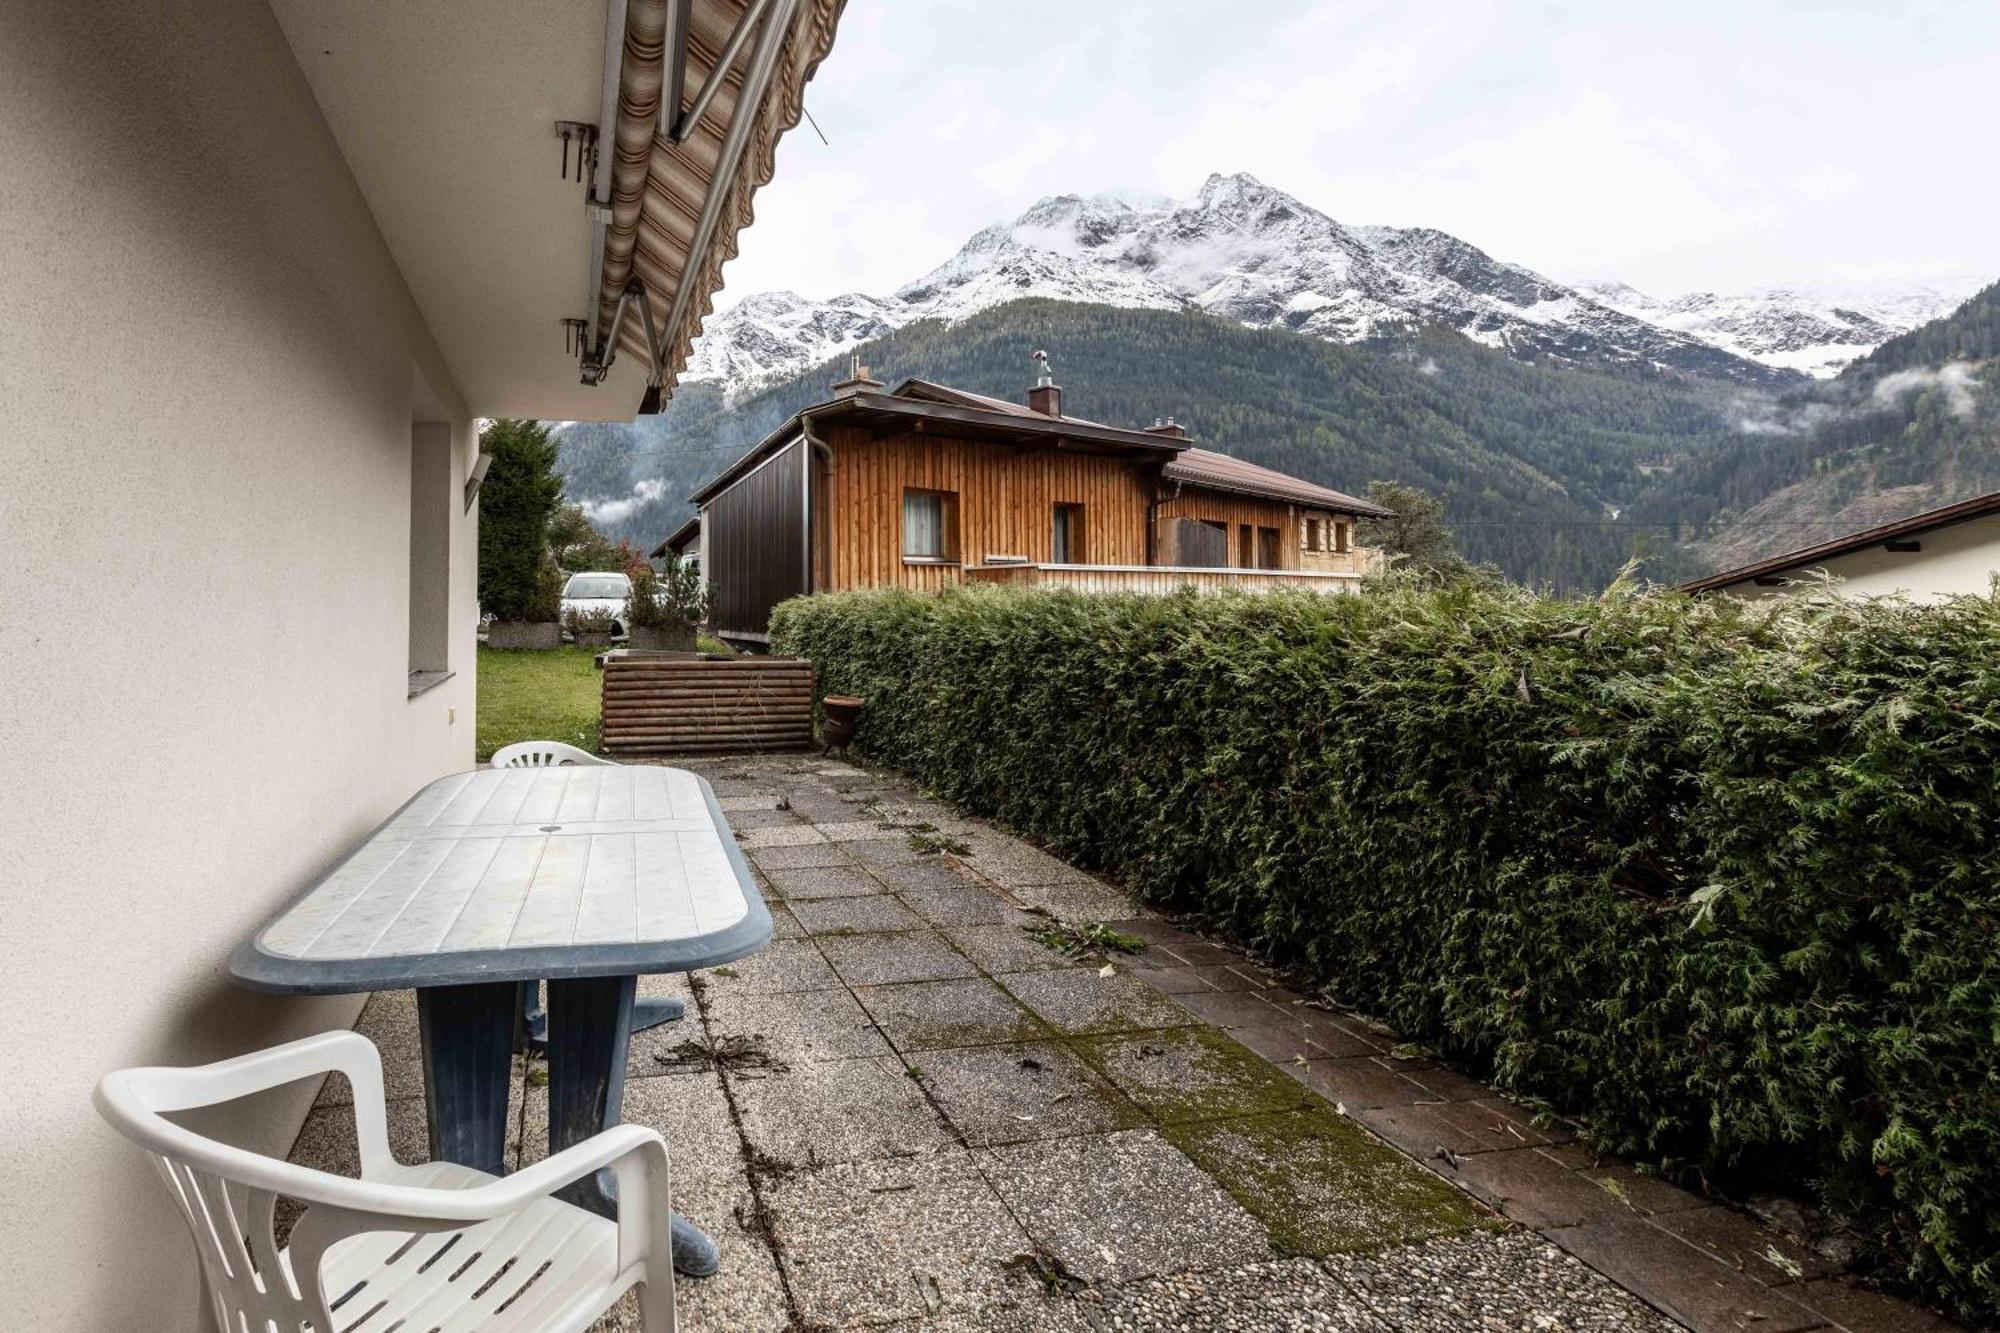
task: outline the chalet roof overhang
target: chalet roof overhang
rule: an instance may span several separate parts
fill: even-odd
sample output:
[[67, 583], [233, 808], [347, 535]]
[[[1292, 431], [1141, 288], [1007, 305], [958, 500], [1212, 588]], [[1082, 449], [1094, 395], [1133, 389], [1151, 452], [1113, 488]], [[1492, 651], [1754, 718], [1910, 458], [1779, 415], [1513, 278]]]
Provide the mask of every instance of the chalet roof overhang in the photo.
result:
[[650, 553], [655, 558], [661, 558], [669, 554], [683, 554], [687, 546], [699, 533], [701, 520], [698, 514], [689, 519], [672, 533]]
[[835, 423], [857, 426], [884, 434], [898, 431], [935, 434], [942, 438], [982, 440], [1128, 457], [1165, 464], [1189, 447], [1185, 440], [1062, 417], [933, 401], [888, 393], [861, 392], [803, 409], [690, 496], [691, 503], [703, 504], [739, 479], [773, 452], [799, 439], [803, 428]]
[[577, 6], [450, 0], [384, 5], [377, 0], [273, 0], [272, 8], [343, 157], [468, 408], [473, 414], [618, 421], [671, 392], [761, 186], [772, 176], [777, 142], [802, 116], [804, 86], [829, 50], [845, 0], [602, 0]]
[[1765, 577], [1770, 577], [1811, 568], [1819, 562], [1893, 541], [1902, 540], [2000, 512], [2000, 490], [1883, 525], [1876, 526], [1677, 585], [1680, 591], [1698, 594]]

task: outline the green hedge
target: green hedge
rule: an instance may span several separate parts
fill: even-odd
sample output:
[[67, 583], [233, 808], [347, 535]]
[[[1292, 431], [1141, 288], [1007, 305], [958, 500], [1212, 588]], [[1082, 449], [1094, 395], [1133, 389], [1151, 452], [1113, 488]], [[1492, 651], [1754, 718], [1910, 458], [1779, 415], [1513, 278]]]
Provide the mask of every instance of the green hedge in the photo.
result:
[[1599, 602], [1560, 602], [1493, 588], [1385, 585], [1365, 595], [1135, 598], [966, 590], [938, 596], [875, 591], [791, 601], [773, 617], [774, 647], [816, 660], [823, 688], [867, 696], [858, 745], [964, 806], [1000, 818], [1157, 901], [1195, 912], [1448, 1055], [1582, 1119], [1599, 1146], [1750, 1187], [1808, 1191], [1859, 1228], [1887, 1272], [1977, 1318], [2000, 1307], [2000, 601], [1975, 597], [1932, 610], [1816, 599], [1753, 605], [1615, 588]]

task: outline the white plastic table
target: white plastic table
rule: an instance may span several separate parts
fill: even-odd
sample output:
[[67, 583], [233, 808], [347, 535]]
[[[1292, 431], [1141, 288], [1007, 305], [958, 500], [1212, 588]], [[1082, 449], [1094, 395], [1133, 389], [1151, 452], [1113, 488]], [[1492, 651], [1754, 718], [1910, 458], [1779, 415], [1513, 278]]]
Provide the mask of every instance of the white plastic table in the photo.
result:
[[[417, 992], [432, 1155], [503, 1175], [508, 1087], [522, 984], [547, 979], [551, 1152], [581, 1141], [618, 1122], [638, 975], [686, 972], [728, 963], [763, 947], [773, 933], [771, 919], [709, 784], [685, 770], [647, 766], [568, 766], [474, 771], [433, 781], [240, 947], [229, 964], [235, 981], [251, 989], [290, 994], [328, 994], [414, 987]], [[614, 1215], [602, 1182], [585, 1182], [571, 1201]], [[676, 1255], [700, 1235], [675, 1217]]]

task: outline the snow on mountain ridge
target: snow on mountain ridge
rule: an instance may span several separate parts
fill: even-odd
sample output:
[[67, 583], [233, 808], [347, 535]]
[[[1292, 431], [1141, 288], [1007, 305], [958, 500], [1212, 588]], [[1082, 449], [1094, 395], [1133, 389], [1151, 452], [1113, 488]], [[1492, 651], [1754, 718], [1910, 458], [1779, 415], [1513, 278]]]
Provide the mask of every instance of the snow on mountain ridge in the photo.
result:
[[1663, 303], [1620, 283], [1569, 287], [1436, 229], [1345, 225], [1245, 173], [1211, 175], [1194, 195], [1179, 200], [1067, 194], [1044, 197], [1011, 221], [984, 227], [944, 263], [883, 299], [855, 293], [816, 303], [789, 293], [758, 294], [708, 321], [684, 379], [718, 381], [733, 394], [782, 378], [919, 318], [957, 321], [1004, 302], [1033, 297], [1134, 308], [1201, 311], [1257, 328], [1283, 328], [1338, 342], [1359, 341], [1417, 323], [1441, 324], [1520, 357], [1584, 363], [1624, 363], [1759, 383], [1780, 382], [1792, 369], [1825, 375], [1882, 340], [1950, 308], [1914, 296], [1898, 308], [1851, 309], [1815, 299], [1781, 300], [1769, 293], [1725, 297], [1705, 292]]

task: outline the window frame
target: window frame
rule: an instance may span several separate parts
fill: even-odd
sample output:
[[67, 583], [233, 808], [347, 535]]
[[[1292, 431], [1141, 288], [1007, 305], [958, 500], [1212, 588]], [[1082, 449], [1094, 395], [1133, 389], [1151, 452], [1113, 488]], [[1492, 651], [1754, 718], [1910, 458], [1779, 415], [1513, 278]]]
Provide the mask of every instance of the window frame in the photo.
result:
[[1051, 510], [1051, 564], [1081, 565], [1087, 562], [1087, 553], [1084, 504], [1076, 502], [1055, 502]]
[[[956, 492], [920, 487], [904, 487], [899, 507], [899, 547], [902, 560], [910, 564], [957, 564], [959, 560]], [[936, 552], [913, 552], [910, 548], [910, 505], [913, 498], [937, 501], [936, 528]]]

